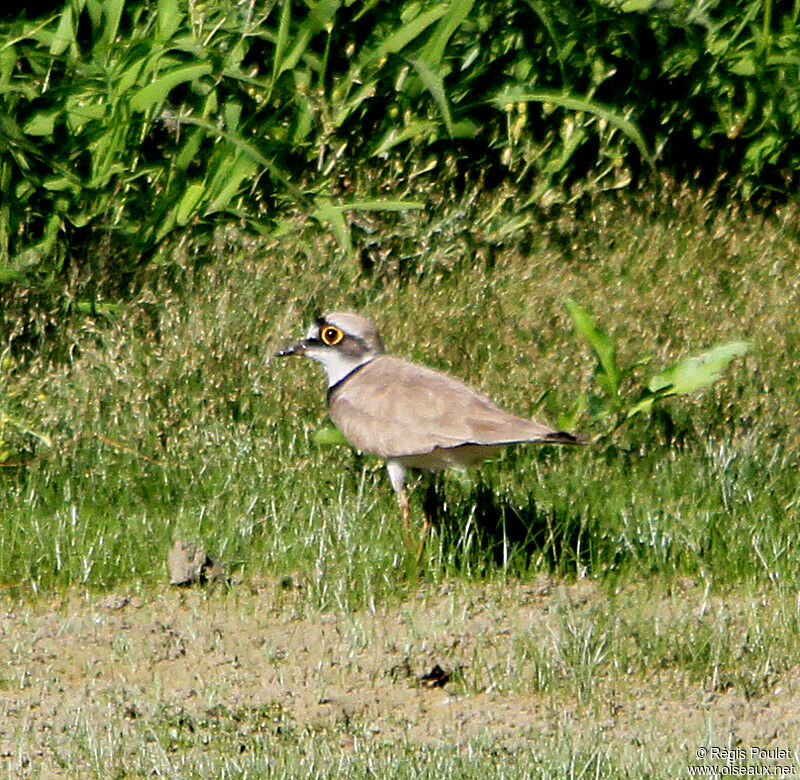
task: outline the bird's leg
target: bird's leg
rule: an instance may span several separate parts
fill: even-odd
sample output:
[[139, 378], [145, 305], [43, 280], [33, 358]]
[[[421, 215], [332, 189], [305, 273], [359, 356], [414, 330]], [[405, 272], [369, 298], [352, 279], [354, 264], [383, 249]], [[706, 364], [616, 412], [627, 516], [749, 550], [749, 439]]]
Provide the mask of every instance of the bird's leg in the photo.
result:
[[418, 543], [416, 559], [419, 564], [424, 550], [424, 545], [429, 531], [437, 514], [438, 506], [438, 496], [436, 486], [436, 476], [432, 474], [426, 477], [427, 484], [425, 494], [423, 501], [423, 522]]
[[410, 508], [407, 494], [404, 488], [402, 488], [397, 494], [398, 503], [400, 507], [404, 533], [405, 542], [407, 550], [410, 550], [410, 535], [409, 524]]
[[411, 544], [410, 539], [409, 522], [410, 510], [408, 497], [405, 488], [406, 469], [399, 461], [389, 460], [387, 463], [387, 470], [392, 487], [396, 494], [398, 502], [400, 508], [406, 546], [406, 550], [410, 553]]

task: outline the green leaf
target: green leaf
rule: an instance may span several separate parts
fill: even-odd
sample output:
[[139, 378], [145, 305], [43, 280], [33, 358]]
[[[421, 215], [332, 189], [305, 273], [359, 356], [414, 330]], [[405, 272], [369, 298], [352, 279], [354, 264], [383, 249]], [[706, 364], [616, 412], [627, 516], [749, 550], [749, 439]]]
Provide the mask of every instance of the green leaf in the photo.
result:
[[422, 59], [415, 59], [410, 61], [421, 80], [433, 97], [439, 108], [449, 135], [453, 137], [453, 125], [449, 103], [446, 96], [442, 77], [435, 71]]
[[194, 160], [201, 146], [205, 134], [201, 128], [194, 128], [191, 132], [187, 133], [186, 139], [181, 148], [174, 161], [176, 169], [180, 171], [185, 171]]
[[275, 80], [282, 71], [284, 53], [287, 48], [289, 37], [289, 29], [291, 18], [291, 0], [283, 0], [281, 8], [281, 13], [277, 38], [273, 58], [273, 65], [270, 86], [267, 97], [269, 98], [273, 89]]
[[757, 66], [754, 58], [750, 55], [746, 55], [733, 63], [730, 67], [731, 72], [739, 76], [752, 76], [756, 74], [757, 70]]
[[353, 447], [350, 443], [344, 436], [340, 430], [329, 425], [323, 425], [311, 434], [311, 438], [317, 443], [325, 446], [348, 447]]
[[620, 373], [617, 363], [615, 346], [609, 337], [597, 327], [588, 312], [573, 300], [567, 299], [565, 304], [573, 321], [575, 330], [585, 338], [595, 353], [599, 363], [597, 375], [598, 381], [606, 392], [617, 402], [619, 398]]
[[58, 56], [64, 53], [75, 41], [75, 34], [72, 8], [71, 4], [67, 4], [60, 18], [59, 23], [50, 45], [50, 55]]
[[734, 358], [743, 356], [752, 348], [748, 342], [732, 341], [717, 346], [699, 355], [680, 360], [650, 379], [648, 389], [653, 393], [664, 391], [664, 395], [683, 395], [711, 385], [719, 379], [725, 369]]
[[55, 124], [55, 120], [59, 113], [59, 109], [52, 109], [38, 112], [31, 117], [22, 128], [25, 134], [35, 136], [46, 136], [52, 134]]
[[447, 5], [442, 4], [420, 13], [413, 19], [391, 34], [373, 50], [364, 51], [358, 61], [359, 66], [365, 66], [378, 61], [389, 53], [398, 53], [432, 24], [444, 16], [448, 10]]
[[195, 64], [177, 67], [161, 76], [151, 83], [135, 92], [130, 101], [131, 108], [135, 111], [146, 111], [164, 102], [172, 89], [182, 83], [195, 80], [211, 73], [212, 69], [211, 64]]
[[279, 70], [274, 74], [275, 78], [285, 71], [294, 69], [306, 51], [313, 36], [332, 21], [341, 4], [339, 0], [320, 0], [311, 7], [304, 23], [294, 37], [295, 43], [291, 50], [280, 62]]
[[415, 121], [409, 123], [400, 129], [392, 128], [384, 135], [375, 149], [370, 156], [380, 156], [385, 154], [395, 146], [417, 136], [425, 135], [437, 129], [437, 123], [432, 121]]
[[205, 186], [200, 183], [192, 183], [187, 186], [182, 197], [175, 209], [174, 220], [176, 224], [181, 226], [186, 225], [190, 218], [197, 213], [197, 206], [206, 190]]
[[318, 444], [326, 446], [345, 446], [350, 447], [352, 446], [338, 429], [331, 426], [326, 425], [316, 429], [312, 435], [312, 439]]
[[344, 212], [353, 210], [368, 211], [393, 211], [414, 210], [424, 208], [425, 204], [423, 201], [410, 201], [378, 199], [366, 199], [350, 201], [337, 206], [331, 206], [331, 208], [337, 208]]
[[97, 47], [98, 51], [106, 52], [113, 44], [117, 34], [121, 17], [125, 4], [125, 0], [103, 0], [104, 18], [102, 33], [102, 38], [98, 42]]
[[438, 66], [442, 59], [447, 45], [452, 36], [472, 9], [475, 0], [451, 0], [445, 14], [439, 22], [421, 53], [421, 58], [433, 67]]
[[329, 227], [341, 249], [349, 254], [352, 248], [350, 231], [345, 219], [341, 206], [335, 206], [325, 199], [320, 199], [316, 202], [322, 206], [310, 215], [312, 218]]
[[[365, 100], [374, 97], [376, 90], [376, 85], [377, 81], [371, 80], [364, 84], [341, 106], [335, 112], [333, 118], [334, 126], [337, 128], [341, 127], [355, 109], [359, 107]], [[304, 109], [311, 116], [313, 116], [313, 110]]]
[[230, 162], [223, 162], [209, 187], [211, 202], [205, 210], [206, 215], [225, 209], [238, 192], [242, 182], [247, 178], [254, 175], [258, 168], [257, 162], [245, 154], [239, 153], [235, 156], [231, 155], [227, 156]]
[[182, 16], [180, 9], [178, 0], [158, 0], [156, 28], [156, 35], [159, 40], [164, 41], [169, 40], [177, 30], [180, 24]]
[[494, 98], [493, 102], [498, 109], [504, 111], [506, 106], [511, 103], [525, 102], [551, 103], [568, 110], [585, 112], [603, 119], [616, 128], [632, 141], [639, 150], [642, 156], [652, 167], [656, 164], [647, 147], [644, 139], [636, 125], [625, 117], [604, 105], [592, 100], [584, 98], [579, 98], [557, 91], [541, 90], [534, 92], [526, 92], [522, 86], [512, 86], [504, 89]]
[[66, 109], [66, 119], [68, 128], [71, 132], [76, 133], [80, 131], [88, 122], [93, 121], [102, 120], [106, 114], [106, 107], [101, 104], [82, 103], [81, 98], [75, 99], [72, 96], [67, 98]]

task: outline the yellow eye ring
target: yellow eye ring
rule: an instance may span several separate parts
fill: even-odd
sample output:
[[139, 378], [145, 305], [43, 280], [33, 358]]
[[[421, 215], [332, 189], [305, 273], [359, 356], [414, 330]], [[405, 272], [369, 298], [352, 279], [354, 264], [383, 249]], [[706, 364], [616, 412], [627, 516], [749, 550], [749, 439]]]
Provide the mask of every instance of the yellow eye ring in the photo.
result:
[[334, 346], [341, 342], [344, 337], [344, 332], [334, 326], [326, 325], [321, 329], [320, 336], [323, 343], [329, 346]]

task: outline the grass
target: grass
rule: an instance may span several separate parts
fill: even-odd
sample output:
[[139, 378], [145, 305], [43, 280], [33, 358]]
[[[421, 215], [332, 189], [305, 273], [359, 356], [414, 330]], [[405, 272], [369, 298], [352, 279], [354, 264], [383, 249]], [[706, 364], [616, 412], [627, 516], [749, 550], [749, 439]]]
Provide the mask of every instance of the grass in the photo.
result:
[[[486, 694], [545, 702], [553, 714], [542, 733], [526, 732], [516, 747], [473, 738], [460, 742], [384, 739], [372, 733], [368, 719], [313, 728], [271, 702], [230, 704], [213, 717], [200, 708], [184, 717], [162, 689], [150, 689], [147, 717], [129, 718], [116, 699], [79, 710], [63, 761], [91, 776], [141, 776], [155, 770], [167, 776], [510, 776], [675, 776], [687, 762], [685, 750], [660, 755], [605, 736], [609, 700], [632, 712], [640, 689], [689, 705], [699, 689], [716, 696], [732, 690], [750, 701], [793, 689], [799, 618], [794, 584], [800, 574], [797, 351], [796, 208], [769, 217], [716, 211], [684, 190], [651, 202], [605, 201], [583, 218], [510, 233], [486, 225], [470, 254], [446, 214], [436, 217], [437, 240], [419, 217], [385, 227], [392, 263], [364, 272], [317, 233], [288, 233], [268, 243], [218, 247], [219, 263], [195, 272], [188, 260], [164, 271], [183, 276], [180, 295], [157, 283], [112, 320], [67, 321], [61, 336], [74, 355], [69, 365], [53, 365], [37, 357], [3, 363], [5, 426], [0, 433], [12, 461], [35, 455], [26, 466], [0, 468], [0, 581], [9, 595], [30, 598], [35, 613], [55, 594], [123, 592], [151, 599], [165, 580], [167, 551], [176, 537], [200, 541], [233, 572], [231, 589], [202, 596], [222, 609], [251, 583], [286, 581], [294, 587], [274, 599], [297, 620], [352, 615], [352, 622], [452, 588], [478, 588], [479, 597], [459, 590], [451, 606], [462, 622], [495, 588], [507, 594], [487, 608], [513, 622], [518, 590], [546, 575], [566, 583], [594, 582], [599, 594], [580, 602], [551, 602], [546, 623], [512, 629], [504, 645], [471, 641], [452, 656], [465, 670], [450, 686], [470, 701]], [[593, 366], [586, 346], [572, 333], [563, 301], [567, 295], [588, 308], [617, 341], [622, 364], [650, 352], [655, 367], [729, 339], [746, 338], [755, 348], [714, 387], [635, 421], [602, 446], [581, 449], [521, 448], [464, 476], [449, 473], [436, 481], [439, 517], [419, 568], [405, 558], [399, 514], [381, 463], [344, 448], [322, 447], [312, 434], [324, 420], [324, 380], [311, 361], [272, 361], [270, 355], [298, 335], [315, 312], [343, 307], [367, 311], [379, 322], [390, 350], [461, 375], [511, 409], [554, 421], [592, 389]], [[16, 731], [19, 762], [38, 740], [34, 719]], [[431, 628], [422, 621], [404, 640], [418, 659]], [[561, 716], [570, 710], [588, 715], [588, 728], [578, 730]], [[404, 263], [404, 246], [424, 243], [430, 252]], [[48, 435], [55, 444], [49, 449], [22, 428]], [[577, 427], [589, 436], [596, 431], [586, 415]], [[654, 714], [653, 733], [670, 732]], [[18, 679], [8, 672], [5, 687], [16, 690]], [[722, 730], [706, 735], [724, 745]]]
[[[659, 213], [623, 205], [602, 205], [582, 226], [572, 225], [574, 247], [565, 259], [552, 237], [531, 232], [521, 247], [497, 251], [491, 268], [463, 254], [454, 266], [449, 245], [433, 248], [422, 274], [407, 280], [364, 275], [317, 235], [288, 235], [271, 244], [245, 248], [192, 279], [185, 294], [140, 301], [109, 325], [84, 323], [72, 333], [74, 361], [61, 368], [36, 361], [3, 377], [9, 410], [57, 442], [25, 467], [2, 469], [0, 583], [35, 590], [75, 584], [106, 588], [132, 580], [160, 581], [165, 553], [174, 537], [192, 537], [246, 576], [300, 572], [311, 579], [318, 604], [353, 609], [392, 591], [407, 575], [396, 508], [380, 463], [345, 449], [319, 446], [311, 436], [324, 417], [324, 383], [311, 362], [272, 361], [272, 352], [298, 334], [314, 312], [343, 306], [367, 310], [379, 321], [391, 350], [461, 375], [512, 409], [553, 420], [591, 389], [592, 361], [570, 328], [562, 300], [568, 295], [582, 302], [617, 339], [622, 363], [652, 352], [654, 367], [726, 339], [744, 337], [753, 342], [755, 351], [710, 391], [665, 404], [661, 412], [618, 432], [610, 446], [583, 450], [521, 449], [465, 478], [446, 476], [439, 486], [442, 521], [428, 548], [424, 575], [434, 580], [451, 574], [487, 577], [545, 569], [572, 576], [705, 575], [717, 583], [790, 579], [797, 575], [797, 415], [794, 253], [797, 247], [790, 214], [770, 220], [709, 214], [698, 201]], [[410, 222], [401, 226], [412, 236], [425, 229]], [[583, 417], [577, 426], [591, 435], [592, 422]]]

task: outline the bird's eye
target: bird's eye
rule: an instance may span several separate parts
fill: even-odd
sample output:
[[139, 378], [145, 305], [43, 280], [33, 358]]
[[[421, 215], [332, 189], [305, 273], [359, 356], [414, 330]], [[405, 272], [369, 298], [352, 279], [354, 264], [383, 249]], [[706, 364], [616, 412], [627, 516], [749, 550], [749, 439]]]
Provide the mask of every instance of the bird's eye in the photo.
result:
[[329, 346], [337, 345], [343, 339], [344, 335], [343, 331], [333, 326], [328, 325], [323, 327], [320, 334], [323, 343]]

